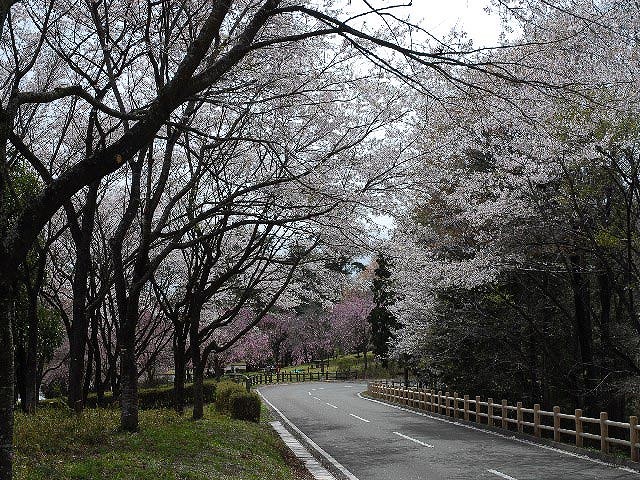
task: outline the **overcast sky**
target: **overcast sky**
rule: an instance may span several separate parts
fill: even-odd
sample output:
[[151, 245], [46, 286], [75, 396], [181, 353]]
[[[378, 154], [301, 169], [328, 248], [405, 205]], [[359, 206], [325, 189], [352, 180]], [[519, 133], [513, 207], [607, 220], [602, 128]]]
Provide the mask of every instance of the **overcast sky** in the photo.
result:
[[[434, 35], [440, 37], [446, 36], [453, 28], [465, 31], [474, 41], [474, 46], [496, 46], [501, 30], [500, 18], [496, 14], [490, 15], [484, 10], [490, 0], [413, 0], [413, 5], [402, 9], [403, 15], [410, 15], [413, 21], [417, 23]], [[368, 0], [372, 3], [379, 6], [391, 3], [401, 3], [394, 0]], [[362, 0], [356, 0], [351, 3], [352, 8], [357, 11], [361, 11], [362, 5]], [[407, 0], [402, 3], [409, 3]]]
[[465, 31], [474, 40], [474, 44], [478, 46], [496, 45], [501, 29], [500, 18], [495, 13], [491, 15], [484, 10], [488, 3], [486, 0], [414, 0], [411, 8], [411, 16], [420, 21], [421, 26], [433, 33], [445, 35], [454, 27]]

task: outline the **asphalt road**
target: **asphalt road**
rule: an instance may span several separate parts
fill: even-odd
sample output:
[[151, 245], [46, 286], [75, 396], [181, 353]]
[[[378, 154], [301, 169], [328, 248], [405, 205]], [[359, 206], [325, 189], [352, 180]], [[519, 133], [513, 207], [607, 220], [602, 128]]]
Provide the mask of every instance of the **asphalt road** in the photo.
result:
[[564, 479], [633, 479], [640, 480], [640, 474], [629, 469], [617, 467], [543, 446], [535, 445], [430, 417], [419, 415], [359, 397], [359, 393], [366, 389], [366, 385], [354, 383], [311, 382], [263, 387], [259, 392], [302, 432], [352, 474], [351, 480], [391, 480], [512, 479], [517, 480]]

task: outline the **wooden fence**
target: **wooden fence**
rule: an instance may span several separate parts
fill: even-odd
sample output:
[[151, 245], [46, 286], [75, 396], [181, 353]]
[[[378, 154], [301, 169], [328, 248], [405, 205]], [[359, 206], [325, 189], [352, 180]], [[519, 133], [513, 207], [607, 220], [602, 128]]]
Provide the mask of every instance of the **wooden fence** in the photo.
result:
[[358, 380], [358, 371], [336, 372], [326, 372], [294, 372], [260, 373], [247, 375], [243, 374], [227, 374], [225, 376], [234, 380], [245, 382], [249, 388], [256, 385], [262, 385], [287, 382], [288, 383], [311, 381], [346, 380]]
[[632, 461], [639, 462], [639, 434], [638, 417], [631, 416], [628, 423], [609, 420], [607, 412], [601, 412], [599, 418], [584, 417], [581, 409], [576, 409], [573, 414], [562, 413], [560, 407], [555, 406], [552, 411], [541, 410], [539, 403], [530, 408], [524, 408], [521, 401], [511, 406], [506, 399], [496, 404], [491, 397], [484, 401], [478, 396], [471, 398], [467, 394], [460, 398], [455, 391], [451, 397], [449, 392], [435, 391], [421, 388], [390, 385], [385, 382], [370, 382], [367, 389], [371, 396], [386, 401], [426, 411], [506, 429], [516, 430], [521, 433], [529, 433], [538, 438], [542, 438], [544, 430], [549, 432], [555, 442], [562, 442], [563, 437], [573, 437], [576, 447], [583, 447], [584, 439], [592, 440], [600, 443], [600, 450], [604, 453], [609, 453], [611, 445], [625, 446], [629, 448]]

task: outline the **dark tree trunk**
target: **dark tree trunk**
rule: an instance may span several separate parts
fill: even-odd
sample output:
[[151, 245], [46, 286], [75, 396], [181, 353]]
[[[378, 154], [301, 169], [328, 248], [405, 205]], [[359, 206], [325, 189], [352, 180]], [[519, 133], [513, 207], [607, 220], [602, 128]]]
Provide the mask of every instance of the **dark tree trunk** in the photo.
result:
[[10, 286], [0, 280], [0, 345], [3, 345], [0, 349], [0, 479], [11, 480], [12, 474], [14, 407], [14, 358], [12, 330], [12, 321], [13, 305]]
[[571, 267], [572, 287], [574, 295], [574, 310], [576, 331], [579, 348], [582, 367], [582, 373], [584, 384], [584, 397], [583, 402], [587, 410], [592, 406], [595, 385], [597, 384], [597, 379], [595, 369], [593, 351], [593, 329], [590, 311], [590, 299], [589, 284], [584, 272], [584, 259], [582, 255], [575, 254], [570, 257]]
[[121, 428], [126, 431], [136, 432], [139, 426], [138, 421], [138, 377], [135, 348], [136, 344], [136, 330], [139, 312], [140, 291], [134, 290], [131, 294], [128, 300], [127, 313], [120, 326], [121, 335], [120, 342], [121, 398], [120, 402], [121, 408]]
[[[85, 355], [89, 324], [87, 312], [88, 280], [91, 263], [91, 243], [94, 226], [95, 214], [99, 182], [95, 182], [90, 187], [87, 194], [82, 221], [82, 229], [78, 239], [76, 237], [76, 262], [74, 267], [73, 290], [73, 318], [70, 339], [69, 394], [68, 400], [70, 407], [77, 411], [81, 411], [83, 407]], [[75, 220], [70, 218], [70, 222]]]
[[94, 354], [94, 364], [95, 366], [94, 381], [97, 399], [97, 405], [100, 406], [104, 405], [104, 384], [102, 381], [102, 361], [98, 339], [98, 313], [96, 310], [91, 318], [91, 343]]
[[93, 373], [93, 366], [94, 356], [93, 345], [90, 343], [88, 346], [87, 364], [87, 368], [86, 373], [84, 377], [82, 396], [83, 405], [86, 405], [87, 398], [90, 390]]
[[204, 369], [204, 363], [202, 358], [199, 340], [200, 314], [194, 314], [191, 319], [190, 328], [190, 335], [189, 339], [190, 345], [190, 355], [193, 367], [193, 413], [192, 417], [195, 421], [203, 417], [204, 404], [203, 391]]
[[180, 339], [175, 339], [173, 348], [174, 358], [174, 365], [175, 369], [174, 376], [174, 399], [173, 397], [174, 408], [178, 414], [182, 415], [184, 413], [185, 399], [186, 358], [186, 346], [184, 340]]
[[22, 342], [18, 342], [14, 349], [15, 392], [14, 393], [14, 397], [17, 401], [18, 397], [22, 400], [20, 404], [23, 412], [26, 412], [24, 400], [26, 396], [26, 352], [24, 348], [24, 344]]

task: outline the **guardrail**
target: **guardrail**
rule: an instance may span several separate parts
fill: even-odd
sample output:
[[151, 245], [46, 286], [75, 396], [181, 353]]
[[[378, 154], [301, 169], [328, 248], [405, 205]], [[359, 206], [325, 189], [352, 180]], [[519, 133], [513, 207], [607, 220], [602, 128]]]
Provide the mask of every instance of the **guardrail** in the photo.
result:
[[[628, 423], [609, 420], [607, 412], [601, 412], [599, 418], [584, 417], [581, 409], [576, 409], [573, 414], [562, 413], [560, 407], [554, 406], [552, 411], [541, 410], [539, 403], [530, 408], [524, 408], [521, 401], [511, 406], [506, 399], [496, 404], [492, 398], [482, 401], [480, 395], [473, 399], [466, 395], [459, 397], [457, 392], [451, 393], [421, 388], [396, 386], [380, 382], [369, 382], [368, 391], [371, 396], [385, 401], [439, 414], [500, 428], [516, 430], [521, 433], [530, 433], [541, 439], [543, 431], [552, 432], [554, 442], [562, 442], [562, 436], [573, 436], [576, 447], [583, 447], [584, 439], [600, 441], [600, 450], [604, 453], [609, 453], [611, 445], [619, 445], [628, 447], [632, 461], [639, 462], [639, 435], [638, 416], [631, 416]], [[612, 435], [610, 429], [621, 437]]]

